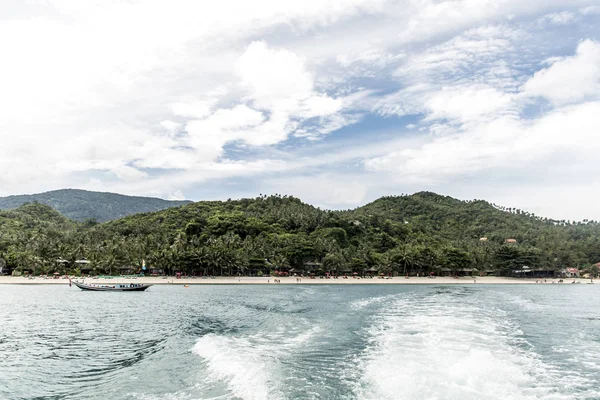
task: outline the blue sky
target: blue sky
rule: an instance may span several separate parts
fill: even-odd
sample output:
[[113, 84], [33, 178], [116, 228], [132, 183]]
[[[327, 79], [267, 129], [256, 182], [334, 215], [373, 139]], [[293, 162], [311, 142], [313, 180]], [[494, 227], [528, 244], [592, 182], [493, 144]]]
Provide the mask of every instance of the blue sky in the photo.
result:
[[257, 0], [252, 2], [137, 1], [9, 0], [0, 4], [0, 37], [12, 39], [1, 41], [0, 86], [0, 195], [38, 192], [66, 187], [195, 200], [252, 197], [262, 193], [291, 194], [322, 208], [352, 208], [386, 195], [428, 190], [464, 199], [482, 199], [560, 219], [600, 219], [598, 177], [600, 94], [600, 0], [541, 1], [503, 0], [355, 0], [286, 2]]

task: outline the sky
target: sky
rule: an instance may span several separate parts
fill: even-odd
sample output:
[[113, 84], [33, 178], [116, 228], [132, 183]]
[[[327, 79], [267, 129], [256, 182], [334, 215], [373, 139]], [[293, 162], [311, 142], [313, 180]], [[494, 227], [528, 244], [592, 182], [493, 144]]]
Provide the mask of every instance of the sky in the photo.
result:
[[261, 194], [288, 194], [325, 209], [355, 208], [383, 196], [429, 191], [462, 199], [481, 199], [548, 217], [567, 220], [600, 219], [600, 0], [318, 0], [284, 1], [269, 0], [204, 2], [177, 0], [2, 0], [0, 7], [0, 196], [73, 188], [176, 199], [204, 200], [251, 197]]

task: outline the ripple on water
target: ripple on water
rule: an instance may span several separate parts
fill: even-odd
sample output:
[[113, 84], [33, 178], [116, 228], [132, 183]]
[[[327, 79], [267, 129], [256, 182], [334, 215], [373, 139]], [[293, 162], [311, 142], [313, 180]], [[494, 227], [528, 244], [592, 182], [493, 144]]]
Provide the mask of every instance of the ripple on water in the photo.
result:
[[15, 288], [1, 286], [0, 307], [0, 398], [106, 399], [334, 399], [346, 400], [365, 399], [450, 399], [600, 399], [600, 352], [595, 345], [600, 340], [599, 305], [594, 287], [506, 287], [389, 285], [369, 286], [264, 286], [258, 287], [202, 286], [183, 291], [178, 287], [154, 287], [142, 296], [97, 295], [55, 287]]

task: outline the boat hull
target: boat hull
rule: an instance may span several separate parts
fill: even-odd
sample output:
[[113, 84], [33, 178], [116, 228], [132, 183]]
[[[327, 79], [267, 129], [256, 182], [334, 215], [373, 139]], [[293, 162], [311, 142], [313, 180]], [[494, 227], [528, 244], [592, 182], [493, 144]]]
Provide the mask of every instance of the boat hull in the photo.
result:
[[125, 284], [103, 285], [90, 285], [83, 283], [75, 282], [71, 282], [76, 286], [81, 289], [85, 291], [114, 291], [127, 292], [136, 291], [134, 292], [144, 291], [153, 285], [145, 284]]

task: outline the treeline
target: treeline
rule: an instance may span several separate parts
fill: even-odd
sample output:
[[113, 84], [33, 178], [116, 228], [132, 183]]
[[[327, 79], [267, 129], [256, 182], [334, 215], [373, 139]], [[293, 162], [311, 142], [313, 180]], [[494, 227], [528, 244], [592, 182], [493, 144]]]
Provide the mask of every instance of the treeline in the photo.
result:
[[116, 274], [122, 266], [138, 272], [144, 259], [149, 268], [161, 269], [168, 274], [179, 272], [195, 275], [267, 274], [275, 270], [289, 269], [317, 273], [361, 273], [368, 272], [406, 274], [493, 272], [507, 276], [524, 266], [533, 269], [558, 270], [567, 267], [589, 267], [600, 260], [600, 226], [595, 222], [564, 224], [519, 212], [505, 211], [484, 201], [462, 201], [427, 192], [412, 195], [385, 197], [355, 210], [331, 211], [318, 209], [290, 196], [264, 196], [254, 199], [230, 200], [222, 202], [200, 202], [152, 213], [140, 214], [101, 224], [71, 221], [49, 207], [41, 204], [27, 204], [15, 210], [0, 212], [0, 257], [7, 268], [36, 273], [68, 272], [79, 273], [82, 266], [75, 261], [85, 258], [90, 263], [85, 266], [94, 274]]

